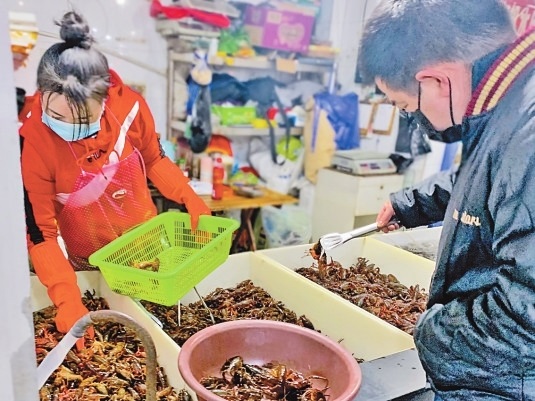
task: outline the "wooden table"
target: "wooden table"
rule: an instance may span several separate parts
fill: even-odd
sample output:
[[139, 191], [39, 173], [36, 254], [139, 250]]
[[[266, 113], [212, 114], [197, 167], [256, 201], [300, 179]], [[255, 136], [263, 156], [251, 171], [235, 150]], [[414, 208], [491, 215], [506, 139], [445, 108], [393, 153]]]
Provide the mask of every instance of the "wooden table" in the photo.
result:
[[238, 195], [230, 191], [225, 191], [223, 199], [219, 200], [214, 200], [208, 195], [203, 195], [201, 197], [212, 211], [223, 211], [233, 209], [242, 209], [242, 210], [258, 208], [263, 206], [289, 204], [298, 202], [298, 199], [289, 195], [284, 194], [273, 191], [266, 188], [260, 188], [263, 193], [263, 195], [259, 197], [251, 198]]
[[[226, 188], [223, 199], [219, 200], [214, 200], [208, 195], [200, 196], [205, 202], [212, 212], [219, 212], [234, 209], [240, 209], [240, 226], [236, 232], [231, 246], [230, 253], [236, 252], [238, 244], [242, 241], [251, 250], [257, 250], [253, 226], [254, 220], [256, 219], [259, 209], [264, 206], [277, 206], [285, 204], [293, 204], [298, 202], [297, 198], [265, 188], [260, 188], [263, 193], [262, 196], [252, 198], [236, 195], [230, 188]], [[153, 198], [157, 196], [157, 191], [152, 191]], [[165, 207], [163, 211], [169, 208]]]
[[231, 246], [230, 253], [235, 253], [240, 242], [246, 247], [253, 251], [257, 250], [253, 226], [255, 220], [258, 214], [259, 208], [265, 206], [274, 206], [297, 203], [298, 199], [291, 196], [273, 191], [266, 188], [261, 188], [263, 195], [258, 197], [251, 198], [238, 195], [231, 191], [226, 191], [222, 200], [214, 200], [209, 196], [201, 196], [208, 206], [213, 212], [230, 210], [231, 209], [240, 209], [240, 226], [236, 232]]

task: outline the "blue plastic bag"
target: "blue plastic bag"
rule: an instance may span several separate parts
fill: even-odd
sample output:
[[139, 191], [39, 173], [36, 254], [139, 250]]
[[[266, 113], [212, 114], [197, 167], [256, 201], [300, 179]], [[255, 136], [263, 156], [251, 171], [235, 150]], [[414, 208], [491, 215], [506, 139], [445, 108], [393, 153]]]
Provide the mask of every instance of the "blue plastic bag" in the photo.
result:
[[321, 92], [314, 95], [314, 117], [311, 146], [312, 150], [315, 150], [315, 145], [317, 134], [317, 127], [321, 109], [326, 112], [327, 118], [335, 133], [335, 142], [337, 150], [346, 150], [358, 148], [360, 144], [360, 136], [358, 118], [358, 106], [359, 104], [358, 97], [354, 92], [343, 96], [334, 95], [327, 92]]

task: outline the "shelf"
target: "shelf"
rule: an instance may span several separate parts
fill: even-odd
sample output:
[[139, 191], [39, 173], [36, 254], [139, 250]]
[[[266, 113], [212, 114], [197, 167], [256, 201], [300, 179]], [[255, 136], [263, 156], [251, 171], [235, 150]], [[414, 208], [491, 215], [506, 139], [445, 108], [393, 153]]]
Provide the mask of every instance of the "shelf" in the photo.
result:
[[[209, 58], [209, 64], [215, 66], [226, 66], [235, 68], [266, 69], [276, 70], [276, 62], [261, 56], [252, 58], [222, 57], [217, 56]], [[301, 63], [297, 62], [296, 72], [326, 73], [331, 71], [332, 67], [332, 63], [330, 59], [325, 59], [327, 64], [315, 64]], [[193, 62], [193, 53], [184, 53], [170, 52], [170, 59], [176, 62], [189, 63]], [[281, 72], [289, 72], [284, 70], [278, 70]]]
[[[242, 137], [265, 136], [269, 136], [269, 129], [259, 129], [245, 126], [241, 127], [220, 126], [213, 128], [213, 134], [220, 134], [229, 137]], [[180, 131], [185, 132], [185, 124], [183, 121], [173, 120], [171, 122], [171, 128]], [[302, 135], [304, 129], [299, 127], [294, 127], [290, 129], [290, 134], [296, 136]], [[285, 128], [276, 127], [275, 130], [275, 136], [281, 136], [285, 135]]]
[[[241, 69], [241, 73], [248, 72], [244, 70], [263, 72], [270, 76], [275, 72], [286, 74], [286, 79], [301, 73], [316, 75], [324, 85], [337, 64], [335, 59], [316, 57], [299, 57], [296, 61], [282, 58], [270, 59], [266, 56], [259, 56], [248, 58], [214, 56], [208, 58], [208, 63], [212, 66], [220, 66], [226, 70]], [[194, 64], [194, 54], [189, 50], [173, 50], [177, 47], [170, 46], [168, 50], [168, 69], [167, 76], [169, 84], [167, 91], [167, 137], [171, 138], [176, 130], [184, 132], [185, 126], [183, 121], [174, 120], [172, 116], [175, 101], [174, 84], [176, 77], [176, 72], [180, 70], [180, 75], [184, 75]], [[214, 127], [212, 132], [230, 137], [246, 137], [269, 136], [269, 128], [258, 129], [248, 126], [220, 127]], [[303, 127], [290, 129], [291, 135], [298, 136], [303, 135]], [[285, 129], [277, 127], [274, 134], [279, 137], [285, 135]]]

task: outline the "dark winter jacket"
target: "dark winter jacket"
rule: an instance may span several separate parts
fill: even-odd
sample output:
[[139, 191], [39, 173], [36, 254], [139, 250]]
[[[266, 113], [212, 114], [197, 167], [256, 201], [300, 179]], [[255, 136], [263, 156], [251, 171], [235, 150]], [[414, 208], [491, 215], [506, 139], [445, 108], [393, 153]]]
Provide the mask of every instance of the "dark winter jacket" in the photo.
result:
[[[442, 174], [418, 187], [393, 194], [391, 200], [402, 225], [413, 226], [443, 220], [443, 229], [427, 312], [422, 315], [416, 327], [414, 338], [422, 363], [439, 396], [445, 400], [535, 400], [535, 44], [535, 32], [518, 40], [513, 46], [525, 45], [530, 54], [522, 48], [517, 59], [509, 46], [486, 71], [480, 71], [487, 59], [475, 64], [474, 71], [480, 81], [463, 122], [463, 149], [461, 166], [456, 174]], [[516, 66], [520, 60], [529, 63], [519, 71], [507, 67], [501, 76], [496, 66], [509, 61]], [[514, 78], [510, 87], [505, 86], [506, 77]], [[490, 72], [494, 72], [494, 77], [488, 80]]]

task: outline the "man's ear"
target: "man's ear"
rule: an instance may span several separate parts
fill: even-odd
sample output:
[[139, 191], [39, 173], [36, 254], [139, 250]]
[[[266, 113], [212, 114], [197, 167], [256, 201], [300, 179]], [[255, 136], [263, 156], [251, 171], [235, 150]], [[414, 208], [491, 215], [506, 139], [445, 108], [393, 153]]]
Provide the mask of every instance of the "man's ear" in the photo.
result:
[[422, 87], [429, 87], [437, 96], [446, 97], [450, 97], [450, 82], [448, 77], [445, 73], [438, 69], [434, 68], [427, 68], [419, 71], [415, 76], [416, 80], [419, 81]]

